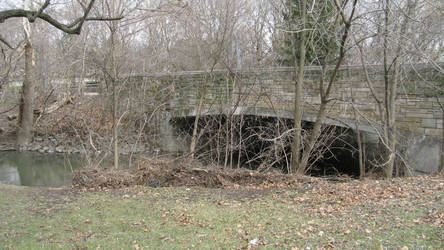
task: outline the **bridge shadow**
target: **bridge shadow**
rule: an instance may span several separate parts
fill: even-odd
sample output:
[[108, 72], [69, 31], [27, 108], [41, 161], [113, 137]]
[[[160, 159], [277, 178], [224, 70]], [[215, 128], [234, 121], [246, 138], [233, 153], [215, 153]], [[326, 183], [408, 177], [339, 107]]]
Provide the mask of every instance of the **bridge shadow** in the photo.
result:
[[[291, 159], [291, 147], [293, 140], [293, 119], [273, 116], [243, 115], [238, 114], [230, 116], [220, 114], [208, 114], [201, 117], [198, 124], [199, 144], [197, 155], [200, 160], [221, 166], [236, 168], [241, 167], [263, 171], [277, 169], [287, 173]], [[352, 129], [344, 127], [325, 124], [321, 137], [311, 158], [308, 174], [315, 176], [337, 175], [346, 174], [353, 177], [359, 176], [359, 169], [356, 136]], [[189, 141], [192, 134], [195, 116], [176, 116], [170, 120], [175, 128], [177, 135], [184, 141]], [[313, 121], [303, 121], [303, 142], [307, 139], [313, 126]]]

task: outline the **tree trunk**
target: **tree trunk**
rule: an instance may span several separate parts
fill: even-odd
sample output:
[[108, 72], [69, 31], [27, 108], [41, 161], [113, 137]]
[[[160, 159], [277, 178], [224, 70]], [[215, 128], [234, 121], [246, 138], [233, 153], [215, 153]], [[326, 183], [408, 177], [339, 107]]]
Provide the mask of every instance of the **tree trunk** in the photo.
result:
[[118, 78], [116, 55], [115, 46], [115, 40], [116, 30], [115, 26], [111, 26], [110, 30], [111, 48], [111, 58], [110, 66], [111, 64], [112, 84], [112, 113], [113, 111], [112, 117], [113, 125], [112, 136], [114, 156], [114, 168], [119, 168], [119, 154], [118, 131], [118, 111], [117, 113], [118, 107], [118, 92], [117, 88]]
[[226, 131], [225, 136], [226, 134], [225, 143], [225, 155], [224, 168], [226, 168], [228, 164], [229, 153], [232, 157], [231, 142], [231, 132], [233, 132], [229, 129], [231, 128], [232, 117], [230, 114], [230, 110], [231, 104], [229, 96], [229, 77], [230, 76], [226, 75], [226, 115], [225, 113], [226, 118], [225, 125], [226, 125], [225, 129]]
[[202, 84], [202, 89], [200, 98], [198, 108], [196, 112], [196, 116], [194, 122], [192, 138], [191, 137], [190, 154], [191, 158], [194, 158], [195, 156], [195, 151], [197, 143], [197, 135], [198, 125], [200, 117], [202, 111], [204, 98], [206, 94], [207, 76], [205, 76], [205, 80], [204, 78]]
[[[302, 96], [304, 75], [305, 55], [305, 34], [306, 12], [306, 0], [302, 0], [302, 6], [301, 11], [302, 27], [301, 36], [299, 46], [299, 61], [297, 62], [295, 50], [294, 46], [292, 46], [295, 73], [298, 72], [295, 78], [295, 90], [294, 113], [294, 139], [292, 147], [292, 156], [290, 172], [298, 174], [304, 174], [304, 169], [300, 169], [305, 167], [300, 165], [300, 148], [301, 144], [302, 122], [302, 113], [303, 109]], [[295, 46], [294, 42], [291, 43]], [[292, 13], [295, 11], [291, 11]]]
[[34, 93], [33, 74], [34, 70], [33, 68], [34, 64], [33, 59], [33, 49], [30, 41], [28, 40], [25, 45], [25, 77], [23, 85], [22, 92], [19, 117], [18, 121], [17, 144], [20, 147], [25, 146], [32, 141], [33, 115], [34, 99]]
[[388, 138], [387, 144], [389, 148], [387, 154], [388, 160], [384, 169], [385, 177], [389, 179], [393, 176], [394, 165], [395, 161], [396, 143], [396, 119], [395, 121], [396, 113], [396, 97], [398, 77], [398, 71], [396, 63], [395, 64], [394, 72], [393, 72], [391, 84], [389, 92], [389, 113], [388, 111], [389, 116], [387, 120], [388, 124], [388, 132], [387, 130], [388, 135], [387, 140]]
[[[388, 39], [389, 35], [388, 28], [390, 20], [390, 0], [385, 0], [385, 6], [384, 13], [385, 17], [384, 30], [384, 71], [385, 93], [386, 123], [385, 127], [386, 159], [384, 167], [384, 176], [388, 179], [392, 178], [395, 160], [397, 132], [396, 123], [396, 101], [398, 84], [399, 84], [400, 67], [406, 40], [406, 35], [409, 29], [410, 20], [414, 13], [417, 3], [416, 1], [408, 0], [407, 5], [408, 10], [403, 23], [402, 23], [399, 35], [399, 40], [395, 52], [393, 61], [389, 64], [388, 59], [388, 55], [390, 48], [388, 48]], [[391, 67], [391, 79], [389, 79], [389, 70]]]
[[117, 168], [119, 167], [119, 157], [118, 138], [118, 124], [117, 109], [118, 99], [117, 101], [116, 85], [115, 87], [116, 83], [113, 79], [113, 119], [113, 139], [114, 163], [114, 167]]
[[360, 173], [359, 174], [359, 179], [364, 179], [365, 173], [365, 166], [363, 160], [363, 151], [362, 144], [361, 135], [360, 131], [358, 127], [356, 127], [356, 133], [358, 148], [359, 166]]
[[[345, 49], [346, 43], [353, 18], [356, 6], [357, 0], [354, 0], [352, 10], [348, 20], [346, 20], [345, 16], [342, 16], [342, 20], [345, 24], [344, 30], [341, 39], [340, 49], [338, 57], [336, 60], [336, 64], [330, 76], [326, 91], [324, 91], [324, 80], [326, 76], [327, 68], [327, 59], [333, 45], [334, 40], [330, 40], [327, 50], [327, 55], [324, 60], [325, 60], [322, 67], [322, 72], [321, 79], [319, 83], [319, 88], [320, 92], [321, 102], [313, 129], [306, 147], [304, 147], [302, 158], [297, 169], [297, 174], [304, 174], [307, 170], [308, 161], [310, 157], [321, 132], [322, 125], [324, 120], [326, 116], [326, 111], [329, 100], [329, 96], [336, 80], [336, 76], [344, 58], [346, 54], [347, 50]], [[334, 28], [335, 33], [339, 24], [340, 23], [338, 17], [335, 21]], [[338, 4], [337, 9], [341, 8]], [[342, 10], [340, 10], [342, 14]]]
[[353, 89], [351, 89], [351, 94], [353, 106], [355, 123], [355, 130], [356, 138], [358, 149], [358, 154], [359, 174], [359, 179], [364, 179], [365, 173], [365, 167], [363, 155], [363, 147], [362, 143], [361, 132], [359, 128], [360, 120], [359, 122], [359, 117], [355, 106], [354, 105], [355, 101], [353, 91]]
[[384, 46], [383, 57], [384, 63], [384, 83], [385, 89], [384, 93], [385, 111], [384, 137], [385, 146], [385, 150], [384, 155], [385, 155], [383, 169], [384, 174], [385, 178], [391, 178], [392, 174], [392, 167], [390, 167], [391, 155], [391, 147], [389, 144], [390, 139], [389, 138], [389, 131], [390, 107], [389, 88], [390, 90], [389, 79], [389, 73], [388, 50], [388, 40], [389, 10], [389, 0], [385, 0], [384, 16], [384, 42], [383, 40]]
[[326, 115], [326, 103], [322, 102], [317, 114], [315, 123], [309, 139], [308, 144], [305, 148], [302, 157], [300, 164], [300, 166], [297, 171], [299, 171], [296, 173], [301, 175], [305, 173], [308, 163], [308, 161], [311, 155], [313, 149], [320, 134], [321, 130], [322, 124]]
[[226, 115], [225, 128], [225, 149], [224, 164], [224, 168], [226, 168], [228, 164], [230, 141], [230, 133], [229, 129], [230, 125], [229, 126], [230, 119], [228, 114]]
[[[444, 128], [442, 128], [442, 132], [441, 145], [441, 163], [439, 168], [439, 172], [441, 176], [444, 176]], [[443, 126], [444, 124], [444, 112], [443, 110], [442, 118]]]
[[[240, 168], [241, 159], [242, 149], [242, 139], [243, 141], [242, 134], [243, 120], [243, 116], [241, 113], [240, 117], [239, 130], [239, 135], [238, 152], [238, 157], [237, 168]], [[444, 138], [444, 136], [442, 137]], [[444, 139], [442, 140], [444, 141]], [[443, 155], [444, 157], [444, 154]]]

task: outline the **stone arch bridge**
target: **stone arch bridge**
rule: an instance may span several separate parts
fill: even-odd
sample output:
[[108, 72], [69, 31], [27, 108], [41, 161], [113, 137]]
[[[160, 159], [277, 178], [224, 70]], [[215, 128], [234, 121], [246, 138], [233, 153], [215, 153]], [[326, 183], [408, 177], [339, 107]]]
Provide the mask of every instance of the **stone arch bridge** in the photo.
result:
[[[265, 116], [293, 119], [294, 99], [294, 72], [292, 68], [274, 68], [257, 70], [232, 72], [226, 71], [202, 72], [185, 72], [170, 74], [159, 74], [147, 76], [132, 76], [141, 80], [151, 80], [160, 81], [169, 86], [172, 97], [168, 105], [169, 114], [170, 118], [185, 117], [192, 117], [196, 115], [200, 100], [203, 94], [201, 116], [223, 114]], [[398, 90], [396, 117], [398, 129], [409, 137], [409, 141], [399, 142], [407, 144], [407, 157], [410, 165], [415, 171], [429, 173], [436, 171], [440, 162], [440, 149], [443, 124], [443, 114], [439, 102], [444, 103], [444, 98], [436, 98], [431, 90], [431, 86], [438, 84], [444, 85], [444, 76], [432, 65], [421, 65], [407, 66], [403, 68], [402, 83]], [[377, 135], [380, 130], [378, 119], [378, 105], [370, 89], [363, 70], [361, 66], [345, 66], [340, 68], [331, 95], [332, 99], [327, 110], [327, 117], [323, 123], [332, 125], [357, 129], [363, 132], [368, 143], [378, 143]], [[321, 72], [320, 67], [307, 67], [304, 74], [303, 107], [303, 120], [309, 122], [315, 121], [318, 108], [320, 104], [319, 87]], [[368, 70], [368, 78], [372, 84], [374, 93], [379, 98], [384, 98], [384, 75], [382, 66], [370, 66]], [[165, 138], [174, 137], [171, 131], [171, 124], [167, 123], [162, 126], [165, 132]], [[164, 143], [168, 149], [173, 150], [177, 145], [173, 143]], [[438, 67], [444, 67], [442, 62]], [[169, 142], [174, 141], [169, 138]]]

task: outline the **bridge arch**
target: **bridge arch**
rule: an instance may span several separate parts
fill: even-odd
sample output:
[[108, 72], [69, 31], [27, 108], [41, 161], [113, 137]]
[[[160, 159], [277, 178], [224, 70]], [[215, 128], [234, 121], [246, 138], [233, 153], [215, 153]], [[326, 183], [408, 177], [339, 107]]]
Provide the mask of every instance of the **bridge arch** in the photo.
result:
[[[169, 104], [170, 118], [195, 116], [201, 97], [203, 98], [203, 108], [202, 115], [216, 115], [220, 114], [247, 115], [292, 119], [294, 96], [293, 70], [289, 68], [270, 69], [236, 72], [218, 71], [210, 73], [206, 72], [185, 72], [164, 76], [150, 76], [171, 85], [173, 97]], [[407, 139], [399, 142], [407, 154], [403, 159], [414, 171], [432, 173], [437, 171], [440, 159], [439, 154], [443, 124], [442, 120], [443, 114], [435, 98], [428, 96], [427, 91], [420, 87], [429, 85], [436, 80], [437, 75], [442, 74], [434, 68], [427, 65], [416, 65], [411, 75], [406, 67], [405, 72], [409, 73], [408, 81], [404, 82], [399, 94], [396, 120], [399, 128]], [[382, 131], [375, 122], [370, 123], [366, 121], [378, 121], [378, 107], [366, 82], [360, 66], [354, 67], [346, 66], [339, 69], [335, 91], [331, 94], [335, 101], [331, 102], [328, 111], [324, 124], [357, 130], [365, 133], [371, 142], [377, 141], [378, 131]], [[320, 102], [318, 84], [321, 69], [317, 67], [310, 67], [305, 71], [304, 97], [304, 110], [303, 121], [312, 122], [316, 119], [316, 113]], [[382, 95], [384, 87], [382, 66], [375, 66], [369, 67], [369, 76], [375, 85], [374, 89], [377, 95]], [[359, 117], [355, 120], [354, 108], [358, 108], [365, 117]], [[202, 91], [202, 82], [206, 82], [206, 90]], [[444, 98], [440, 98], [440, 102], [444, 102]], [[415, 73], [421, 72], [420, 76]]]
[[[230, 131], [235, 134], [234, 143], [238, 145], [246, 137], [247, 141], [233, 149], [236, 167], [239, 160], [242, 166], [255, 169], [266, 165], [284, 170], [288, 170], [291, 154], [293, 119], [291, 112], [276, 113], [274, 110], [261, 108], [262, 109], [238, 107], [234, 109], [205, 109], [201, 111], [200, 128], [206, 127], [208, 132], [202, 132], [201, 145], [205, 146], [199, 153], [208, 157], [209, 152], [214, 152], [216, 146], [212, 145], [206, 138], [211, 138], [221, 126], [224, 127], [228, 119], [234, 122], [235, 131]], [[316, 163], [309, 168], [309, 174], [315, 175], [336, 174], [346, 174], [350, 176], [359, 176], [359, 170], [356, 135], [353, 128], [343, 122], [332, 119], [327, 119], [325, 124], [330, 126], [322, 136], [325, 147], [318, 146]], [[183, 138], [182, 142], [190, 139], [197, 110], [190, 110], [172, 117], [172, 124], [181, 131], [181, 135], [187, 134], [188, 138]], [[377, 148], [378, 140], [368, 127], [362, 127], [361, 136], [364, 147], [368, 148], [368, 164], [372, 158]], [[315, 120], [315, 114], [304, 114], [303, 125], [306, 131], [310, 130]], [[221, 144], [226, 144], [224, 130], [221, 134], [222, 140]], [[274, 131], [274, 127], [286, 127], [279, 132]], [[225, 156], [213, 156], [213, 161]], [[350, 121], [351, 125], [357, 125], [355, 121]], [[250, 143], [252, 137], [257, 143]], [[243, 131], [239, 138], [238, 131]], [[247, 122], [250, 128], [245, 128]], [[240, 153], [240, 147], [245, 152]], [[240, 122], [241, 115], [244, 122]], [[264, 135], [264, 131], [268, 131], [267, 135]], [[284, 144], [283, 148], [275, 149], [280, 147]], [[223, 160], [218, 163], [224, 164]], [[272, 126], [264, 129], [265, 126]], [[188, 149], [189, 145], [183, 148]], [[276, 125], [279, 121], [280, 125]]]

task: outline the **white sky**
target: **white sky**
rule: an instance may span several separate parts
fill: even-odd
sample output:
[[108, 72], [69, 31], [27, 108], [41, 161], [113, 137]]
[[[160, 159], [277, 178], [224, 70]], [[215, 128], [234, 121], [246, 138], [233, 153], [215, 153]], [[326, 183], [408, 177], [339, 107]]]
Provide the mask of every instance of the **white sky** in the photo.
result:
[[17, 8], [17, 5], [15, 5], [19, 2], [23, 2], [19, 0], [0, 0], [0, 10], [3, 10], [11, 8]]

